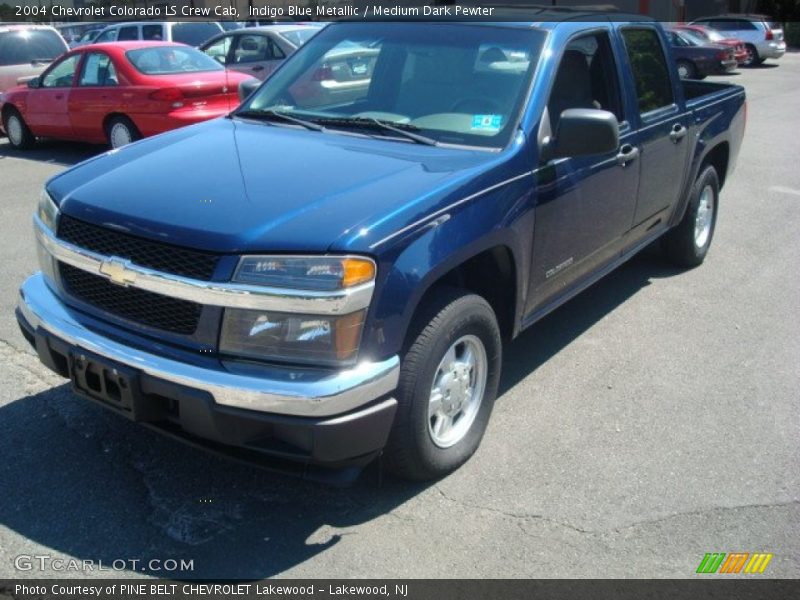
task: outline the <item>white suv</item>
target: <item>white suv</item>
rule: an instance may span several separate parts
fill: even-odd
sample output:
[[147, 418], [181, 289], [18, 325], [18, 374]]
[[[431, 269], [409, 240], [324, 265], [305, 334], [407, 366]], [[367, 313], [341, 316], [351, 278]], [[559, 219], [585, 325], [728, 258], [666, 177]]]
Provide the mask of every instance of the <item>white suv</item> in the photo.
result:
[[738, 39], [745, 43], [748, 53], [748, 58], [745, 64], [756, 65], [763, 63], [768, 58], [778, 59], [786, 53], [786, 47], [783, 30], [768, 17], [761, 15], [725, 15], [717, 17], [709, 17], [697, 20], [692, 23], [705, 26], [719, 31], [727, 37]]
[[178, 42], [193, 46], [198, 46], [214, 35], [224, 31], [218, 22], [201, 21], [181, 22], [166, 22], [144, 21], [142, 22], [134, 22], [116, 23], [107, 27], [94, 39], [93, 43], [100, 43], [122, 41], [148, 40]]

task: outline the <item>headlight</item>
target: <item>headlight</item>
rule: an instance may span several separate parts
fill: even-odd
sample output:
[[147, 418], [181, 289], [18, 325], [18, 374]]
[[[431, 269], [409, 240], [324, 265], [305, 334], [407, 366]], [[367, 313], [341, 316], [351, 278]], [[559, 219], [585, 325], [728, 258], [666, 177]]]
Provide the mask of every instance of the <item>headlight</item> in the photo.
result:
[[356, 360], [366, 311], [362, 310], [343, 316], [317, 315], [303, 315], [244, 309], [226, 309], [220, 340], [220, 353], [255, 359], [329, 366], [351, 366]]
[[372, 281], [375, 277], [376, 269], [375, 264], [371, 259], [360, 257], [343, 257], [323, 256], [317, 257], [295, 256], [246, 256], [241, 259], [233, 278], [234, 282], [266, 286], [318, 291], [329, 291], [347, 288]]
[[37, 215], [44, 225], [55, 233], [58, 219], [59, 210], [50, 196], [44, 188], [41, 192], [37, 209]]
[[[261, 360], [341, 367], [354, 364], [356, 360], [366, 313], [364, 309], [342, 315], [324, 315], [228, 308], [225, 312], [220, 340], [220, 351], [224, 354]], [[346, 256], [275, 256], [246, 256], [241, 259], [234, 274], [233, 281], [244, 284], [318, 292], [331, 292], [356, 287], [374, 281], [376, 274], [375, 262], [369, 258]]]

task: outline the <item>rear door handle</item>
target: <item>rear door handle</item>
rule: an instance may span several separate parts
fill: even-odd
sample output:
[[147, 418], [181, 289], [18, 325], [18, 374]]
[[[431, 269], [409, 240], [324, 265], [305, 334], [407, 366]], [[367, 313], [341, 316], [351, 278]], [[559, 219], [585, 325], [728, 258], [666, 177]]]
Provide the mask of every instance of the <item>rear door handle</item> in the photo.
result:
[[640, 155], [640, 149], [630, 144], [624, 144], [620, 149], [620, 151], [617, 156], [617, 160], [618, 164], [624, 167], [630, 162], [634, 160]]
[[680, 124], [675, 124], [672, 129], [670, 133], [670, 138], [674, 143], [678, 143], [680, 141], [686, 136], [688, 131], [687, 128]]
[[266, 68], [262, 65], [253, 66], [251, 70], [254, 72], [258, 72], [263, 70]]

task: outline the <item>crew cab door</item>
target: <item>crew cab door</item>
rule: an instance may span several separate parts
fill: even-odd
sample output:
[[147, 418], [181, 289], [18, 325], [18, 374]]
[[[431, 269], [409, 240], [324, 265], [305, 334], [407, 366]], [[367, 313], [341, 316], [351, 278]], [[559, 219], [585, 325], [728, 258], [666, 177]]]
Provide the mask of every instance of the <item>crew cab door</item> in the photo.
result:
[[72, 137], [72, 129], [68, 109], [69, 96], [73, 85], [80, 60], [82, 54], [72, 54], [56, 62], [41, 76], [38, 88], [31, 89], [28, 95], [27, 102], [26, 120], [32, 131], [37, 135], [46, 137], [67, 138]]
[[639, 115], [636, 121], [638, 144], [641, 150], [641, 177], [630, 242], [634, 243], [662, 224], [666, 224], [671, 210], [679, 199], [683, 187], [691, 141], [688, 136], [691, 115], [686, 112], [679, 82], [673, 76], [676, 70], [671, 67], [663, 38], [654, 26], [647, 24], [622, 27], [620, 31], [627, 58], [628, 76], [632, 83], [626, 87], [635, 92]]
[[531, 313], [543, 307], [616, 256], [633, 219], [639, 182], [639, 166], [635, 132], [628, 123], [620, 83], [619, 60], [615, 57], [609, 30], [600, 30], [570, 39], [561, 57], [547, 104], [552, 131], [555, 136], [562, 111], [571, 108], [590, 108], [606, 110], [615, 114], [620, 122], [620, 147], [608, 153], [560, 159], [541, 165], [537, 171], [535, 222], [530, 293], [527, 309]]

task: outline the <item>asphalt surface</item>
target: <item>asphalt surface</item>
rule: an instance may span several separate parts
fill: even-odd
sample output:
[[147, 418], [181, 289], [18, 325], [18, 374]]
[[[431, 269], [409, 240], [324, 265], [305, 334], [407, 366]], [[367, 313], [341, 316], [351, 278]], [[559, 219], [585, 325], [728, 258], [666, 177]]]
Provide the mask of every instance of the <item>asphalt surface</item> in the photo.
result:
[[691, 577], [705, 552], [773, 552], [767, 574], [776, 577], [800, 577], [800, 344], [798, 266], [800, 262], [800, 54], [789, 54], [779, 62], [726, 77], [747, 87], [750, 117], [738, 168], [725, 185], [714, 245], [704, 266], [688, 272], [674, 271], [653, 254], [641, 255], [524, 334], [506, 350], [502, 391], [481, 450], [464, 468], [434, 485], [413, 485], [379, 478], [373, 468], [354, 487], [339, 489], [282, 477], [206, 454], [164, 438], [73, 396], [65, 382], [39, 364], [18, 332], [13, 313], [19, 283], [37, 268], [29, 218], [44, 180], [98, 149], [52, 142], [21, 156], [0, 139], [0, 281], [0, 577], [83, 576], [82, 572], [15, 568], [15, 557], [28, 554], [111, 564], [113, 560], [192, 559], [193, 571], [166, 572], [140, 565], [88, 575], [196, 577]]

